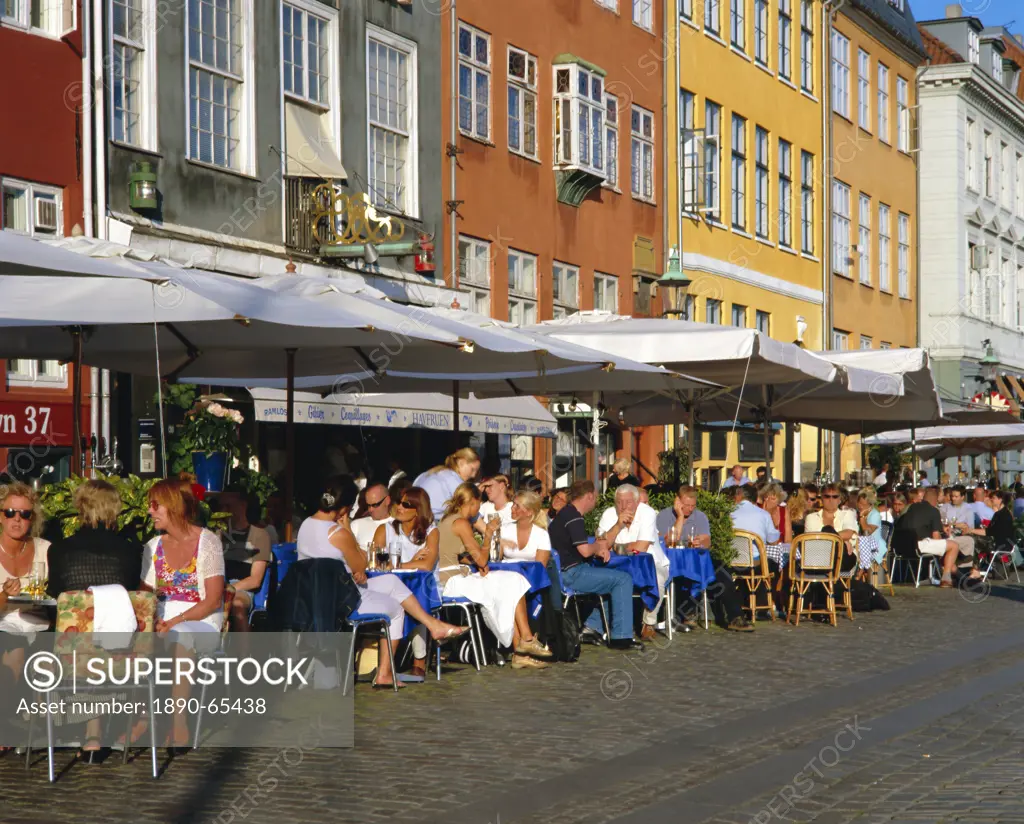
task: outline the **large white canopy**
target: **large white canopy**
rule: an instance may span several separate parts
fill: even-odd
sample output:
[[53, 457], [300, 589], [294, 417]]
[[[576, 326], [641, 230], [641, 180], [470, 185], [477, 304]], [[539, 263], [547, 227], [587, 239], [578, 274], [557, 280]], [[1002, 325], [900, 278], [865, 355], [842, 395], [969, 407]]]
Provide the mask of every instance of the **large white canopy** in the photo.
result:
[[927, 453], [929, 458], [940, 460], [951, 457], [988, 454], [1003, 450], [1024, 448], [1024, 423], [966, 426], [935, 426], [912, 430], [906, 429], [886, 432], [864, 439], [867, 445], [893, 445], [908, 444], [914, 441], [919, 445], [936, 447], [935, 451]]

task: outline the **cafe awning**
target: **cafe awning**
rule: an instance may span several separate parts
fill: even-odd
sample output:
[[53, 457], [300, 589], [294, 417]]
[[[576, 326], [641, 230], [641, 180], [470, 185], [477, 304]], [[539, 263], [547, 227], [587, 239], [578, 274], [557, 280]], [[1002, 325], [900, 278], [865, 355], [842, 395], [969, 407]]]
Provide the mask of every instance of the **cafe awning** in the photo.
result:
[[[439, 393], [335, 394], [326, 399], [317, 393], [295, 392], [294, 419], [297, 423], [310, 423], [407, 429], [418, 428], [443, 431], [453, 431], [453, 398]], [[514, 397], [499, 399], [478, 399], [473, 394], [459, 402], [460, 430], [493, 434], [554, 438], [557, 433], [557, 420], [533, 397]], [[255, 407], [255, 420], [284, 423], [287, 415], [286, 392], [279, 389], [249, 388]]]
[[322, 119], [330, 115], [320, 115], [292, 101], [285, 101], [286, 123], [286, 174], [291, 177], [320, 177], [325, 179], [342, 180], [347, 179], [348, 175], [342, 164], [336, 144], [325, 128]]

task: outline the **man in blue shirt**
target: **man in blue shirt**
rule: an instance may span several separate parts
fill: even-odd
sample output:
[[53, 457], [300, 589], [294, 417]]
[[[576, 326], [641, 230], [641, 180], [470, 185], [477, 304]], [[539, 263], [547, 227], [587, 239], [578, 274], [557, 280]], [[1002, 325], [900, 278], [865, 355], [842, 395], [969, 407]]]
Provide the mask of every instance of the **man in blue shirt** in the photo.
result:
[[722, 485], [722, 489], [733, 487], [741, 487], [751, 483], [742, 466], [738, 464], [732, 467], [730, 475]]
[[973, 503], [970, 505], [976, 517], [977, 522], [975, 526], [980, 527], [985, 525], [985, 522], [990, 521], [994, 513], [993, 509], [987, 504], [988, 491], [983, 486], [979, 485], [973, 491]]
[[[765, 544], [777, 543], [780, 538], [780, 532], [775, 526], [769, 513], [765, 510], [757, 506], [757, 490], [752, 484], [739, 487], [735, 492], [736, 507], [731, 514], [734, 529], [752, 533], [760, 537]], [[759, 553], [755, 547], [754, 554], [754, 560], [759, 559]]]

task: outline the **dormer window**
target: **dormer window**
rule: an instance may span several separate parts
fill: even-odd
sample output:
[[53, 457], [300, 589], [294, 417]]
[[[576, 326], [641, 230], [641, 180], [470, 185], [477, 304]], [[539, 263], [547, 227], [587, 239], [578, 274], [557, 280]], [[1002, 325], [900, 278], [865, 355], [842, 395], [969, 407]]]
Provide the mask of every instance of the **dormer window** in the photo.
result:
[[980, 65], [980, 40], [978, 32], [968, 26], [968, 57], [971, 64]]
[[904, 0], [888, 0], [889, 5], [901, 13], [904, 13]]
[[577, 169], [588, 172], [602, 179], [606, 178], [604, 143], [605, 139], [605, 113], [604, 78], [598, 71], [578, 64], [554, 65], [554, 157], [556, 167]]
[[1001, 85], [1003, 82], [1003, 60], [1001, 55], [997, 50], [993, 50], [992, 65], [992, 74], [995, 81]]

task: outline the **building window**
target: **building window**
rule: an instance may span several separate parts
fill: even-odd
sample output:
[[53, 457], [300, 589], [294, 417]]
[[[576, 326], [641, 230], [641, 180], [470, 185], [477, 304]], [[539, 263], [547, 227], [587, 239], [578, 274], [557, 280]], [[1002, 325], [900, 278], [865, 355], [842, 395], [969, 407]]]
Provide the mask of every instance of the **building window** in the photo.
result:
[[889, 122], [889, 71], [885, 65], [880, 62], [877, 65], [877, 130], [879, 139], [886, 143], [890, 143]]
[[879, 285], [880, 290], [888, 293], [892, 292], [890, 273], [891, 249], [891, 218], [890, 207], [885, 204], [879, 203], [878, 210], [878, 228], [879, 238], [878, 261]]
[[1000, 200], [1002, 207], [1008, 210], [1012, 210], [1012, 188], [1011, 177], [1013, 173], [1013, 169], [1011, 163], [1011, 153], [1010, 148], [1006, 143], [1001, 143], [1000, 152]]
[[980, 40], [978, 32], [968, 25], [968, 56], [969, 62], [976, 65], [980, 64]]
[[832, 83], [831, 90], [833, 111], [846, 118], [850, 119], [850, 40], [833, 28], [832, 35]]
[[832, 264], [833, 272], [845, 276], [849, 276], [850, 243], [851, 221], [850, 215], [851, 205], [851, 190], [849, 186], [834, 179], [832, 198], [833, 215], [832, 224]]
[[780, 245], [788, 248], [792, 247], [792, 148], [790, 143], [780, 138], [778, 152], [778, 241]]
[[595, 272], [594, 279], [594, 310], [618, 313], [618, 277]]
[[721, 154], [720, 150], [721, 106], [711, 101], [706, 101], [705, 110], [704, 167], [704, 205], [711, 217], [716, 220], [721, 219], [720, 191]]
[[465, 135], [485, 141], [490, 140], [491, 36], [460, 21], [458, 29], [459, 69], [458, 91], [459, 95], [459, 129]]
[[680, 16], [686, 19], [692, 23], [693, 19], [693, 0], [682, 0], [680, 7]]
[[892, 346], [891, 342], [881, 341], [879, 348], [882, 350], [891, 350]]
[[638, 106], [633, 106], [631, 110], [631, 190], [634, 197], [650, 202], [654, 201], [654, 136], [653, 113]]
[[604, 156], [604, 144], [607, 138], [604, 127], [606, 102], [603, 77], [596, 73], [576, 64], [554, 67], [555, 89], [554, 112], [554, 154], [556, 166], [578, 168], [588, 171], [604, 179], [606, 175]]
[[633, 0], [632, 9], [632, 19], [634, 24], [648, 31], [653, 31], [653, 0]]
[[898, 280], [899, 298], [910, 298], [910, 223], [909, 216], [903, 213], [899, 213], [898, 218]]
[[838, 330], [833, 330], [832, 339], [832, 351], [846, 351], [849, 347], [849, 334], [850, 333]]
[[606, 186], [618, 190], [618, 148], [619, 144], [618, 127], [618, 97], [606, 94], [605, 99], [605, 144]]
[[859, 348], [862, 350], [869, 350], [873, 348], [873, 341], [871, 337], [861, 334], [859, 342]]
[[329, 106], [330, 62], [330, 40], [328, 32], [329, 20], [289, 4], [282, 4], [282, 57], [284, 64], [283, 80], [285, 93], [318, 106]]
[[995, 49], [993, 49], [992, 60], [992, 75], [996, 82], [1001, 85], [1003, 82], [1003, 60], [1001, 54]]
[[733, 227], [743, 230], [746, 226], [746, 200], [745, 196], [746, 182], [746, 130], [747, 120], [733, 113], [731, 139], [732, 223]]
[[721, 14], [720, 7], [720, 0], [705, 0], [705, 13], [704, 26], [707, 31], [717, 36], [720, 32], [720, 18]]
[[155, 87], [155, 27], [144, 25], [145, 15], [153, 13], [148, 0], [111, 0], [111, 136], [113, 140], [150, 149], [156, 149], [153, 91]]
[[858, 122], [860, 127], [866, 130], [870, 130], [870, 55], [865, 51], [859, 48], [858, 53]]
[[791, 43], [792, 33], [791, 10], [791, 0], [779, 0], [778, 9], [778, 26], [777, 30], [778, 42], [778, 76], [788, 81], [792, 75], [792, 62]]
[[770, 143], [768, 132], [760, 127], [756, 127], [755, 132], [755, 235], [768, 240], [770, 233], [769, 200], [770, 161], [769, 159]]
[[985, 131], [984, 136], [984, 195], [989, 198], [994, 198], [995, 182], [995, 166], [993, 154], [994, 152], [994, 139], [992, 133]]
[[63, 235], [62, 190], [10, 178], [0, 178], [0, 228], [39, 237], [59, 237]]
[[191, 0], [187, 6], [188, 28], [187, 58], [189, 69], [190, 102], [189, 111], [189, 157], [194, 160], [244, 172], [253, 172], [250, 129], [247, 122], [252, 107], [249, 101], [251, 84], [247, 80], [250, 46], [251, 4], [242, 0]]
[[[1024, 217], [1024, 157], [1020, 153], [1016, 154], [1015, 169], [1015, 197], [1016, 213], [1018, 217]], [[1024, 281], [1020, 284], [1024, 289]]]
[[508, 50], [508, 146], [510, 151], [536, 159], [537, 153], [536, 124], [537, 120], [537, 57], [509, 45]]
[[718, 299], [707, 298], [705, 302], [705, 322], [711, 324], [721, 324], [721, 315], [722, 301]]
[[746, 0], [730, 0], [730, 30], [731, 44], [742, 50], [745, 49], [745, 10]]
[[871, 200], [868, 195], [861, 193], [859, 199], [858, 247], [857, 245], [859, 276], [860, 283], [870, 286], [872, 281], [871, 274]]
[[553, 317], [558, 318], [577, 312], [579, 308], [579, 269], [575, 266], [554, 261], [552, 269]]
[[897, 112], [898, 142], [897, 147], [899, 151], [910, 153], [910, 112], [908, 102], [908, 82], [903, 78], [897, 75], [896, 86]]
[[757, 310], [755, 313], [755, 329], [767, 336], [770, 336], [770, 324], [771, 316], [768, 312]]
[[814, 26], [814, 9], [812, 0], [801, 0], [801, 48], [800, 52], [801, 68], [801, 88], [809, 93], [813, 94], [813, 75], [814, 53], [813, 36]]
[[680, 115], [682, 163], [682, 212], [691, 214], [697, 211], [700, 192], [698, 191], [701, 159], [699, 153], [699, 143], [695, 129], [695, 102], [693, 93], [681, 89], [680, 98]]
[[768, 66], [768, 31], [769, 27], [768, 14], [768, 0], [754, 0], [754, 29], [755, 41], [754, 56], [756, 61], [763, 66]]
[[537, 258], [530, 254], [510, 249], [508, 253], [508, 280], [509, 302], [508, 318], [510, 322], [520, 325], [536, 323], [538, 319], [537, 308]]
[[459, 287], [466, 291], [469, 297], [469, 310], [485, 316], [491, 316], [490, 303], [491, 284], [490, 271], [490, 242], [460, 235], [458, 242], [459, 266]]
[[813, 255], [815, 250], [814, 211], [814, 157], [810, 152], [801, 151], [801, 248], [804, 253]]
[[618, 8], [618, 0], [595, 0], [597, 4], [606, 8], [613, 11], [617, 12]]
[[56, 38], [75, 30], [77, 26], [76, 12], [77, 0], [1, 0], [0, 5], [0, 17], [5, 23]]
[[416, 103], [417, 47], [411, 42], [374, 27], [368, 27], [367, 43], [368, 63], [369, 175], [369, 193], [375, 206], [399, 212], [414, 214], [418, 211], [417, 180], [417, 118]]
[[745, 328], [747, 319], [747, 307], [745, 306], [733, 303], [732, 306], [731, 325], [738, 328]]
[[966, 120], [966, 173], [967, 187], [976, 191], [978, 190], [976, 154], [976, 147], [977, 125], [975, 121], [969, 118]]
[[67, 386], [67, 367], [56, 360], [12, 359], [7, 361], [7, 380], [8, 386], [25, 386], [39, 384], [45, 384], [55, 386]]

